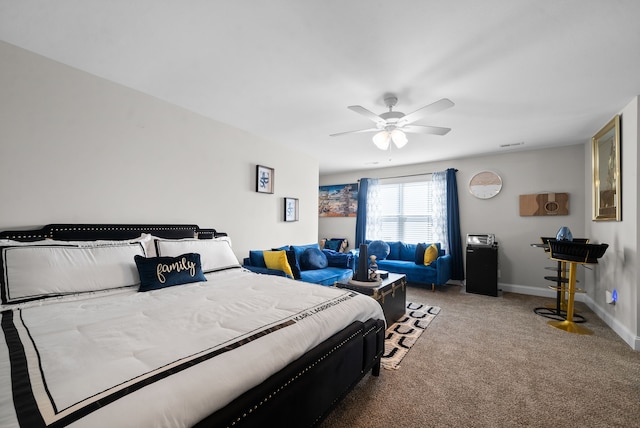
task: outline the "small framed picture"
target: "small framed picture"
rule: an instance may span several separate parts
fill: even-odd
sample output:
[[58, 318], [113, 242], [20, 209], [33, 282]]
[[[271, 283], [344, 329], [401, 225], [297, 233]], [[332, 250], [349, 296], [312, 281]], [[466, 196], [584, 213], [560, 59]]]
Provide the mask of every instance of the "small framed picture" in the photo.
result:
[[275, 169], [260, 165], [257, 165], [256, 170], [256, 192], [263, 193], [274, 194], [274, 170]]
[[284, 221], [289, 222], [298, 221], [299, 207], [298, 209], [299, 202], [297, 198], [292, 198], [284, 197]]

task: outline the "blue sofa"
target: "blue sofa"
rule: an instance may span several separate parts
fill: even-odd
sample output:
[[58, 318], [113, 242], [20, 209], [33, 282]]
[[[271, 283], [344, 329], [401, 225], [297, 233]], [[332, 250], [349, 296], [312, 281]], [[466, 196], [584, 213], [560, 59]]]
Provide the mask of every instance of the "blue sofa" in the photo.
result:
[[[286, 252], [289, 265], [293, 273], [293, 279], [323, 285], [332, 286], [338, 281], [350, 279], [353, 274], [353, 255], [349, 253], [341, 253], [327, 249], [321, 250], [318, 243], [305, 245], [293, 245], [276, 248], [272, 250]], [[257, 273], [281, 276], [290, 276], [282, 270], [268, 268], [264, 259], [264, 250], [251, 250], [249, 256], [243, 260], [243, 267]]]
[[[440, 243], [434, 243], [438, 250], [438, 257], [428, 265], [420, 264], [416, 262], [416, 257], [421, 258], [418, 248], [418, 244], [409, 244], [398, 241], [365, 241], [368, 245], [368, 256], [376, 255], [377, 259], [378, 269], [390, 272], [405, 274], [407, 282], [431, 285], [433, 291], [436, 285], [445, 285], [451, 278], [451, 255], [444, 252], [440, 247]], [[354, 255], [354, 266], [358, 267], [358, 262], [359, 250], [351, 250]], [[387, 249], [381, 243], [388, 245]]]

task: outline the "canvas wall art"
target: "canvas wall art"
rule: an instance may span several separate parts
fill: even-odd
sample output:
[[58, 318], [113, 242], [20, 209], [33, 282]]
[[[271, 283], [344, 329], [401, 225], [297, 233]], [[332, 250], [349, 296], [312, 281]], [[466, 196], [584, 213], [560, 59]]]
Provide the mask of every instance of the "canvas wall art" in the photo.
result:
[[319, 217], [356, 217], [358, 193], [358, 183], [333, 185], [325, 186], [320, 186], [319, 191]]

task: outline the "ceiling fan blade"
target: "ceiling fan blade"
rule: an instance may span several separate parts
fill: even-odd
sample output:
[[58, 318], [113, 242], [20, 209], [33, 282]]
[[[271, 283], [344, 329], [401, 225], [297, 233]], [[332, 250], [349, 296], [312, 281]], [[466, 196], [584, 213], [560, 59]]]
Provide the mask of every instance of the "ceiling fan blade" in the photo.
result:
[[401, 118], [398, 122], [398, 126], [403, 126], [414, 122], [428, 115], [433, 114], [452, 107], [455, 105], [452, 101], [446, 98], [440, 100], [428, 105], [421, 108]]
[[380, 129], [376, 128], [369, 128], [371, 129], [366, 129], [353, 131], [349, 131], [331, 134], [329, 135], [332, 137], [339, 136], [347, 134], [362, 133], [369, 132], [373, 132], [380, 131]]
[[446, 135], [452, 128], [437, 127], [433, 126], [413, 125], [408, 125], [401, 128], [399, 128], [403, 131], [409, 133], [418, 133], [427, 134], [442, 135]]
[[383, 125], [386, 121], [379, 116], [367, 109], [363, 107], [358, 105], [353, 105], [355, 106], [348, 106], [348, 110], [349, 109], [366, 117], [372, 121], [377, 124], [382, 123]]

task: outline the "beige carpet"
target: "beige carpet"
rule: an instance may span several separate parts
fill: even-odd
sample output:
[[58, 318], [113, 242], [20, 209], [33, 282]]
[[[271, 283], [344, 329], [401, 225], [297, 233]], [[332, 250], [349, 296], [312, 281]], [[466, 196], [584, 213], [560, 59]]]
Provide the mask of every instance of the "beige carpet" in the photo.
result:
[[436, 291], [409, 285], [406, 299], [442, 307], [442, 312], [436, 317], [403, 360], [399, 370], [382, 370], [379, 378], [367, 375], [322, 424], [321, 428], [430, 427], [640, 427], [640, 352], [635, 352], [583, 304], [578, 303], [576, 310], [588, 319], [584, 326], [595, 332], [590, 336], [572, 334], [547, 326], [547, 319], [533, 313], [533, 308], [555, 303], [553, 299], [507, 293], [497, 298], [465, 293], [461, 286], [447, 286]]

